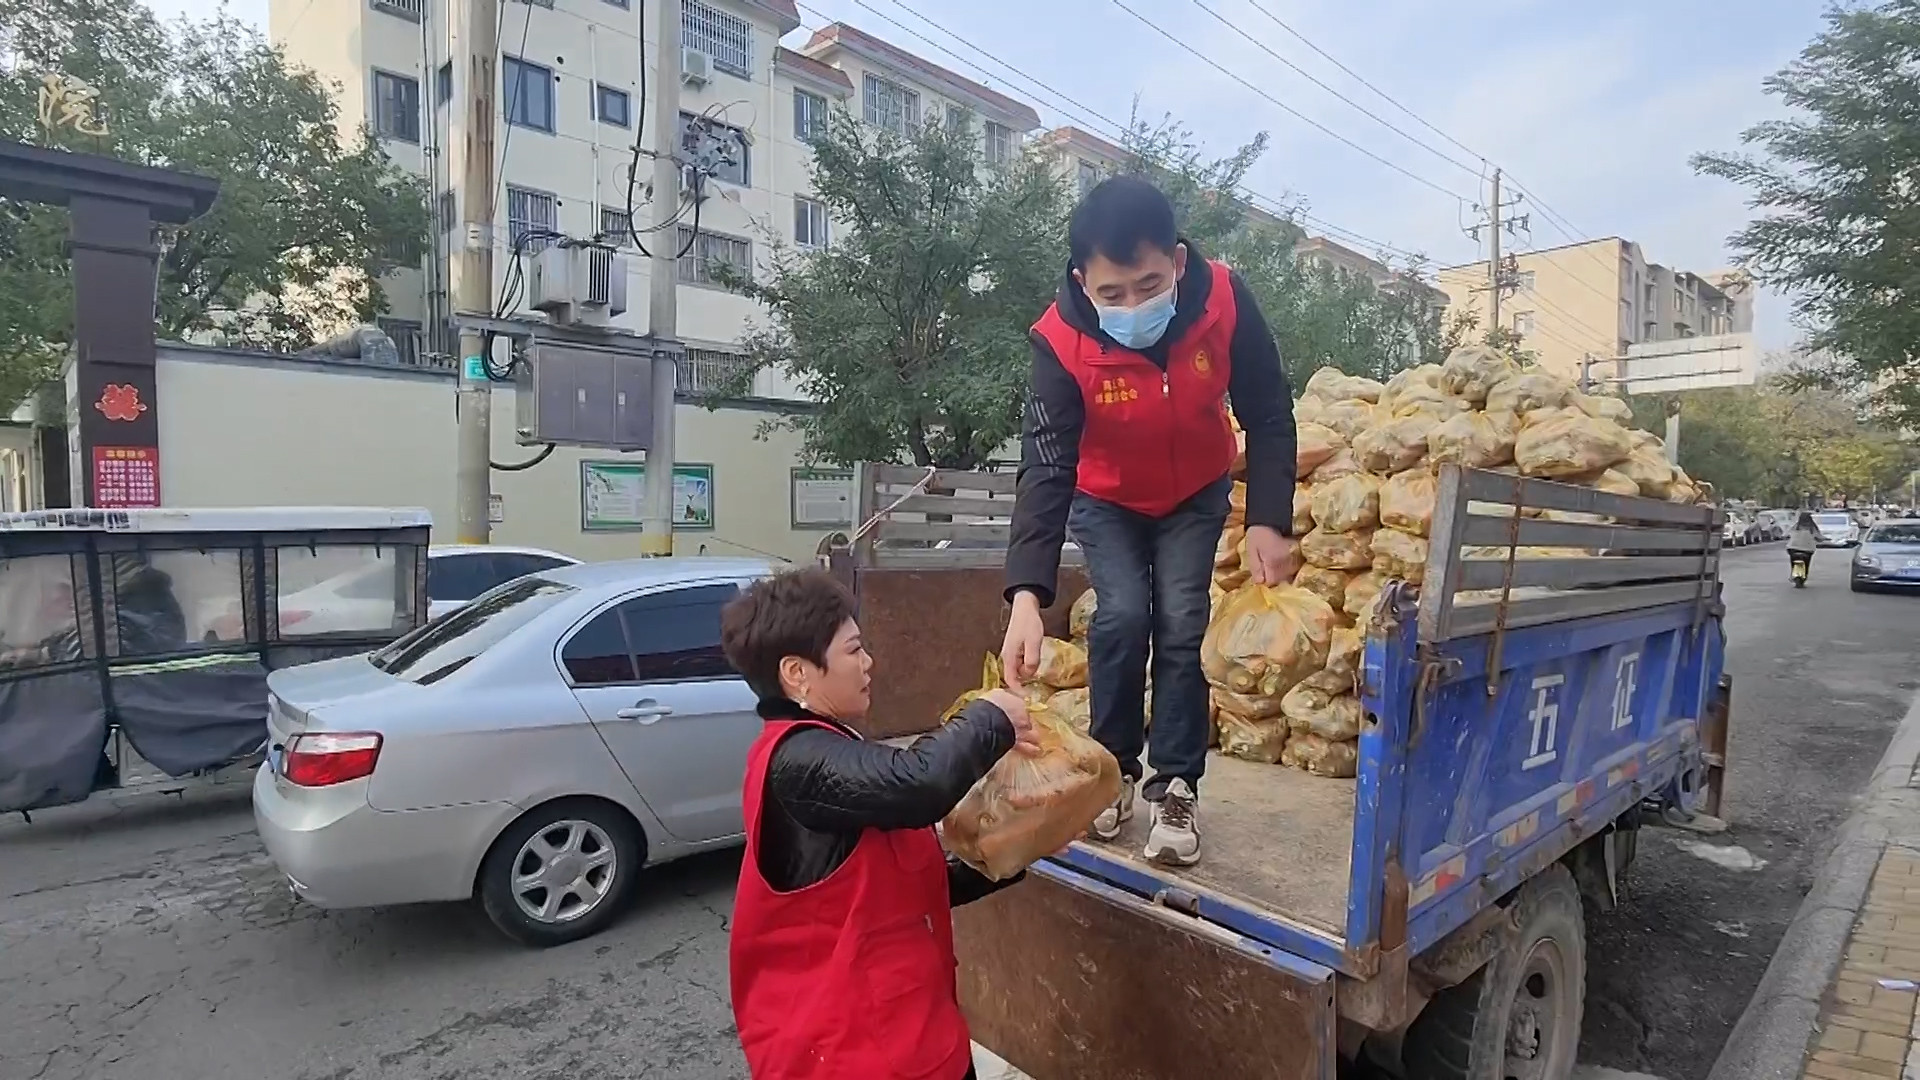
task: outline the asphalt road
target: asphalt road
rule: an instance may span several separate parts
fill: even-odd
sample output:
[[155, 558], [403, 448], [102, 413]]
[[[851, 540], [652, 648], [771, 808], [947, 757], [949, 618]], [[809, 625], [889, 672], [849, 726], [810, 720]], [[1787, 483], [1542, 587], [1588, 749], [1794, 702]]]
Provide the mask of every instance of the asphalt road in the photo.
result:
[[[0, 1080], [450, 1080], [600, 1076], [733, 1080], [745, 1076], [726, 1001], [725, 940], [737, 855], [702, 858], [651, 873], [637, 910], [601, 938], [539, 953], [512, 946], [463, 906], [329, 913], [294, 903], [260, 850], [242, 797], [116, 807], [96, 802], [0, 824]], [[1787, 588], [1784, 553], [1777, 546], [1729, 553], [1730, 659], [1736, 678], [1729, 835], [1709, 843], [1738, 846], [1766, 865], [1732, 870], [1681, 848], [1672, 830], [1648, 830], [1625, 909], [1593, 920], [1586, 1059], [1671, 1080], [1703, 1078], [1805, 890], [1822, 843], [1845, 816], [1920, 676], [1920, 597], [1854, 597], [1845, 590], [1844, 556], [1822, 553], [1807, 591]]]
[[1806, 892], [1835, 830], [1845, 820], [1920, 683], [1920, 596], [1855, 595], [1847, 587], [1849, 552], [1818, 552], [1807, 589], [1791, 589], [1786, 552], [1778, 543], [1728, 552], [1723, 574], [1728, 615], [1728, 667], [1734, 678], [1726, 815], [1733, 826], [1725, 836], [1702, 838], [1663, 827], [1643, 830], [1626, 902], [1616, 912], [1589, 918], [1589, 980], [1582, 1060], [1674, 1080], [1705, 1078]]

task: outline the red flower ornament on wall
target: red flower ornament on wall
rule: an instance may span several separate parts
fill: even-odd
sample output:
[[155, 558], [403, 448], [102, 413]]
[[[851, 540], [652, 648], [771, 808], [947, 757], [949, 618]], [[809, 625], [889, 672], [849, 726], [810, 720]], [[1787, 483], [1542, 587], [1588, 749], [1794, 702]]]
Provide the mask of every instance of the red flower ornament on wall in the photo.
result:
[[141, 401], [138, 387], [130, 384], [109, 384], [103, 387], [102, 393], [94, 407], [110, 421], [127, 422], [137, 420], [149, 407]]

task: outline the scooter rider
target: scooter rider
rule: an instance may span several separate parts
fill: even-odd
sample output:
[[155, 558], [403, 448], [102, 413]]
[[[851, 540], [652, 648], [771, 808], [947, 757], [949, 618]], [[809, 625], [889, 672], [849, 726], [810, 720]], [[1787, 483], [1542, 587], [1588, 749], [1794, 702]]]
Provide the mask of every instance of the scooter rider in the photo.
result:
[[1813, 555], [1818, 546], [1819, 534], [1812, 513], [1802, 510], [1789, 536], [1787, 547], [1791, 568], [1804, 568], [1800, 574], [1800, 580], [1804, 581], [1805, 576], [1810, 573], [1810, 566]]

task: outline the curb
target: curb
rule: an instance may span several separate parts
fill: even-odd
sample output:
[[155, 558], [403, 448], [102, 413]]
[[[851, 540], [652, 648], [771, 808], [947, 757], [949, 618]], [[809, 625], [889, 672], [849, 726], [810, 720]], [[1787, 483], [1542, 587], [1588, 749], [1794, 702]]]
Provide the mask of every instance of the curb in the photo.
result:
[[1827, 858], [1816, 873], [1812, 887], [1785, 932], [1759, 984], [1709, 1074], [1707, 1080], [1798, 1080], [1822, 1002], [1837, 969], [1884, 848], [1897, 843], [1920, 847], [1920, 791], [1914, 788], [1916, 766], [1920, 766], [1920, 696], [1915, 697], [1871, 777], [1859, 806], [1839, 830]]

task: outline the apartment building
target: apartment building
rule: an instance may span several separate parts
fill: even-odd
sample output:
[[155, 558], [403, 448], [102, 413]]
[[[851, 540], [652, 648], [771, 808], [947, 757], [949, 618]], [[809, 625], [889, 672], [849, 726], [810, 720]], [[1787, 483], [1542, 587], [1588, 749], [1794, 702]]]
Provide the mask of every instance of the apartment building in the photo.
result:
[[[1516, 333], [1547, 369], [1577, 376], [1584, 358], [1609, 359], [1622, 356], [1635, 344], [1751, 331], [1753, 316], [1752, 278], [1733, 270], [1705, 276], [1647, 261], [1637, 243], [1618, 237], [1608, 237], [1569, 245], [1514, 254], [1512, 288], [1502, 297], [1501, 324]], [[1438, 282], [1449, 298], [1449, 315], [1471, 311], [1485, 327], [1488, 313], [1488, 264], [1484, 261], [1440, 270]]]
[[[690, 349], [685, 389], [702, 390], [737, 367], [740, 336], [762, 315], [758, 305], [713, 283], [716, 265], [765, 270], [775, 245], [824, 246], [834, 230], [825, 207], [810, 197], [808, 139], [838, 106], [875, 125], [900, 130], [931, 120], [976, 127], [989, 161], [1016, 155], [1040, 121], [1033, 108], [844, 23], [827, 24], [794, 50], [778, 43], [801, 26], [794, 0], [663, 0], [682, 6], [683, 75], [680, 106], [683, 124], [700, 117], [718, 131], [726, 151], [719, 173], [704, 185], [696, 230], [691, 213], [658, 239], [689, 252], [679, 262], [678, 330]], [[650, 266], [628, 234], [629, 211], [649, 248], [654, 239], [648, 194], [657, 49], [650, 33], [657, 16], [646, 0], [502, 0], [499, 30], [502, 84], [495, 144], [499, 193], [494, 210], [496, 296], [510, 279], [516, 237], [524, 250], [538, 249], [540, 230], [604, 238], [629, 252], [628, 310], [615, 324], [644, 331]], [[422, 174], [435, 194], [437, 252], [418, 270], [399, 271], [386, 282], [391, 312], [382, 322], [407, 354], [450, 352], [448, 260], [467, 242], [462, 222], [476, 216], [458, 192], [465, 141], [460, 5], [445, 0], [269, 0], [269, 33], [294, 61], [339, 84], [342, 126], [369, 126], [395, 161]], [[779, 372], [760, 372], [754, 388], [756, 396], [797, 397], [793, 384]], [[640, 182], [628, 182], [637, 161]]]

